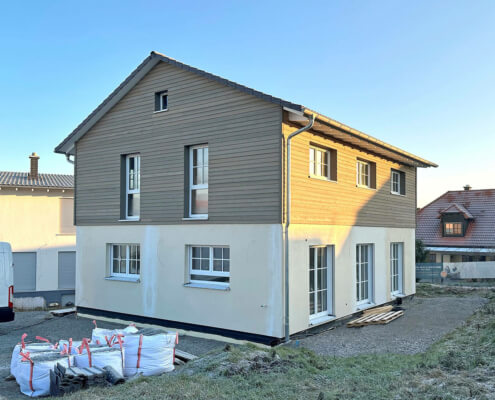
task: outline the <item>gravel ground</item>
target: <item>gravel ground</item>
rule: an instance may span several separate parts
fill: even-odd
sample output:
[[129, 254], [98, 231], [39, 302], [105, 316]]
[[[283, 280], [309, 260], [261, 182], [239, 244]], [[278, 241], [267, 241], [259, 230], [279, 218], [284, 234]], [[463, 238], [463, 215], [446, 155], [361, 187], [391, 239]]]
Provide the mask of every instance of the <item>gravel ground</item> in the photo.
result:
[[[60, 339], [71, 337], [75, 340], [79, 340], [83, 337], [91, 337], [91, 332], [94, 326], [91, 319], [77, 318], [74, 314], [63, 317], [53, 317], [50, 313], [43, 311], [36, 311], [32, 312], [16, 312], [15, 321], [0, 324], [0, 399], [24, 399], [29, 398], [20, 393], [18, 385], [15, 381], [4, 381], [10, 373], [10, 361], [13, 347], [19, 342], [23, 333], [29, 334], [26, 340], [34, 340], [37, 335], [56, 341]], [[224, 342], [182, 335], [179, 339], [178, 349], [200, 356], [214, 349], [225, 346]], [[101, 321], [97, 321], [98, 327], [113, 329], [125, 327], [124, 325]]]
[[428, 347], [445, 335], [459, 326], [488, 300], [477, 296], [467, 296], [465, 297], [451, 297], [417, 298], [405, 300], [402, 306], [406, 311], [403, 316], [386, 325], [371, 325], [358, 328], [348, 328], [344, 325], [325, 331], [322, 326], [322, 332], [309, 337], [293, 340], [291, 346], [302, 346], [310, 349], [321, 355], [338, 356], [352, 356], [364, 354], [383, 353], [391, 353], [412, 354], [426, 351]]

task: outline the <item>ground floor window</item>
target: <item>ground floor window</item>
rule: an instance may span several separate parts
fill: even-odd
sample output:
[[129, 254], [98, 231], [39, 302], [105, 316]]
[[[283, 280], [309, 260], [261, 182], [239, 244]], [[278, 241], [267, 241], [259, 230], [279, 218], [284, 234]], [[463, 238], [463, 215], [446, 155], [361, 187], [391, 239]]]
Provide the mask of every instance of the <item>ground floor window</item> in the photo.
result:
[[189, 254], [189, 270], [191, 283], [210, 283], [222, 285], [228, 285], [230, 281], [230, 251], [229, 247], [219, 246], [189, 246], [188, 250]]
[[356, 297], [358, 305], [364, 304], [372, 302], [373, 262], [373, 244], [358, 244], [356, 247]]
[[391, 243], [390, 252], [391, 283], [391, 292], [393, 295], [402, 293], [403, 267], [403, 243]]
[[140, 244], [110, 244], [110, 276], [137, 278], [140, 273]]
[[331, 249], [334, 248], [331, 246], [318, 246], [309, 248], [309, 308], [310, 320], [328, 315], [332, 313], [331, 309], [332, 295], [332, 278], [333, 270], [332, 266], [333, 258]]

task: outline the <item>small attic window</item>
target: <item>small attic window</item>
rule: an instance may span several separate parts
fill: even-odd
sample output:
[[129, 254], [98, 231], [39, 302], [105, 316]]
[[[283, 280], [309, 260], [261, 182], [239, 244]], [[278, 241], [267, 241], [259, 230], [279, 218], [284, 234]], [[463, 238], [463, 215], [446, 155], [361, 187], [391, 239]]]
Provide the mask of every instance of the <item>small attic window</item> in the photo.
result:
[[166, 90], [164, 91], [156, 92], [155, 95], [155, 112], [163, 111], [167, 111], [168, 109], [168, 91]]

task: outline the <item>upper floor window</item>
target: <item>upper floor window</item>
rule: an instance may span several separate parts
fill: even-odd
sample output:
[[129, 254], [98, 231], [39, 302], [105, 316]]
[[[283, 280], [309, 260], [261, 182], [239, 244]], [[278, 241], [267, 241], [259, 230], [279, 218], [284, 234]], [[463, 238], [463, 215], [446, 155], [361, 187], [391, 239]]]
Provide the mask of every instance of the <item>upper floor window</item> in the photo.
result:
[[109, 244], [110, 252], [110, 275], [120, 277], [137, 278], [140, 273], [140, 244]]
[[391, 193], [394, 194], [401, 195], [405, 195], [405, 172], [392, 169], [391, 170]]
[[444, 235], [449, 236], [461, 236], [463, 233], [462, 223], [460, 222], [445, 222], [444, 225]]
[[329, 179], [329, 167], [330, 151], [311, 146], [309, 150], [310, 166], [310, 176], [322, 177], [328, 179]]
[[126, 211], [125, 215], [126, 219], [139, 219], [140, 211], [140, 155], [127, 155], [126, 158]]
[[165, 91], [157, 92], [155, 94], [155, 112], [158, 111], [164, 111], [168, 110], [168, 92], [166, 89]]
[[212, 283], [222, 285], [228, 285], [230, 278], [230, 251], [229, 247], [213, 246], [189, 246], [189, 273], [191, 283]]
[[189, 216], [198, 218], [207, 217], [208, 215], [208, 145], [190, 146], [189, 153]]
[[372, 188], [376, 188], [376, 164], [373, 162], [358, 159], [356, 165], [356, 182], [357, 186], [361, 187]]

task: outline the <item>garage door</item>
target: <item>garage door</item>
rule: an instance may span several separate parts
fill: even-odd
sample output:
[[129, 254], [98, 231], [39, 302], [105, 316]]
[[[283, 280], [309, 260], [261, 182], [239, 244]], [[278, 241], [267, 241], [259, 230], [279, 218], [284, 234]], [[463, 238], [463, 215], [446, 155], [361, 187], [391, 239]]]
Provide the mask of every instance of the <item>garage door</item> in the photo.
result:
[[76, 252], [58, 252], [58, 289], [75, 289], [75, 272], [76, 256]]
[[13, 252], [14, 274], [14, 288], [15, 292], [28, 291], [36, 291], [36, 252]]

